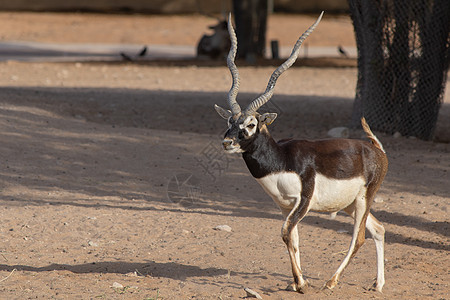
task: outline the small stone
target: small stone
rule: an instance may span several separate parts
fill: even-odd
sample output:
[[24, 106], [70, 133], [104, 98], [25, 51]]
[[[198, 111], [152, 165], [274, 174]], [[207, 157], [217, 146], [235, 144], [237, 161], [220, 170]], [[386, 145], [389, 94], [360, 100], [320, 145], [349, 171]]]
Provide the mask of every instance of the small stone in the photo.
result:
[[376, 197], [374, 200], [375, 203], [383, 203], [384, 201], [385, 200], [381, 197]]
[[212, 229], [220, 231], [231, 232], [232, 230], [232, 228], [230, 226], [226, 225], [219, 225], [215, 227]]
[[349, 133], [349, 129], [346, 127], [337, 127], [330, 129], [327, 134], [329, 136], [335, 138], [348, 138], [350, 134]]
[[349, 232], [349, 231], [344, 229], [340, 229], [336, 231], [338, 232], [336, 233], [345, 234]]
[[402, 137], [401, 133], [399, 132], [395, 132], [393, 135], [394, 138], [398, 138]]
[[92, 241], [90, 241], [89, 240], [88, 245], [92, 247], [97, 247], [98, 245], [98, 244]]
[[124, 287], [123, 285], [117, 282], [114, 282], [111, 287], [117, 289], [123, 289]]
[[249, 288], [244, 288], [244, 290], [247, 294], [247, 296], [245, 297], [252, 298], [262, 299], [262, 297], [256, 292]]

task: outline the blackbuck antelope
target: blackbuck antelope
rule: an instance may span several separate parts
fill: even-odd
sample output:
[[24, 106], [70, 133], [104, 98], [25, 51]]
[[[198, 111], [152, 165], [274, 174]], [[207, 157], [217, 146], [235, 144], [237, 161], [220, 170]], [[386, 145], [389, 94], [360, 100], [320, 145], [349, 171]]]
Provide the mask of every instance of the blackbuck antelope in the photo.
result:
[[266, 127], [275, 120], [277, 115], [273, 113], [258, 114], [257, 110], [271, 99], [278, 77], [292, 65], [297, 58], [301, 44], [320, 22], [323, 12], [315, 23], [303, 33], [294, 46], [291, 56], [279, 67], [272, 74], [265, 92], [250, 103], [243, 112], [236, 100], [240, 80], [238, 71], [234, 61], [237, 48], [237, 39], [230, 19], [228, 23], [228, 30], [232, 42], [227, 61], [233, 80], [232, 86], [228, 94], [228, 104], [231, 110], [227, 110], [216, 105], [215, 108], [219, 115], [228, 120], [228, 129], [221, 144], [227, 153], [242, 153], [243, 158], [251, 174], [280, 208], [285, 220], [282, 229], [282, 238], [287, 247], [290, 259], [294, 280], [287, 288], [299, 292], [304, 292], [308, 284], [302, 275], [300, 260], [297, 225], [309, 211], [326, 212], [330, 213], [343, 210], [354, 219], [354, 229], [349, 249], [338, 269], [324, 287], [331, 289], [336, 286], [340, 276], [350, 260], [365, 241], [366, 227], [374, 238], [377, 256], [377, 277], [374, 287], [381, 292], [384, 284], [384, 227], [370, 212], [370, 207], [387, 171], [388, 163], [386, 155], [381, 143], [371, 131], [364, 118], [360, 121], [369, 141], [346, 139], [332, 139], [312, 141], [306, 140], [286, 140], [276, 143]]

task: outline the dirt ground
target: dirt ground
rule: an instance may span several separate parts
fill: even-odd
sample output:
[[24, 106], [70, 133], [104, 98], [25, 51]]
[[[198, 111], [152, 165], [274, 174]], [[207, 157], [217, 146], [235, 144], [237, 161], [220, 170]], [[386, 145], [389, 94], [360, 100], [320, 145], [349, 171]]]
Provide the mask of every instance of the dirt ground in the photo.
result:
[[[325, 214], [311, 213], [300, 224], [302, 267], [313, 288], [305, 296], [284, 290], [291, 278], [289, 259], [280, 235], [282, 219], [277, 207], [249, 174], [241, 157], [224, 155], [219, 144], [227, 123], [214, 112], [213, 103], [224, 105], [230, 82], [229, 71], [224, 67], [173, 66], [169, 67], [120, 63], [33, 63], [1, 62], [0, 70], [0, 299], [243, 299], [246, 295], [244, 288], [249, 287], [267, 299], [450, 299], [449, 221], [450, 143], [425, 142], [415, 139], [377, 134], [387, 151], [390, 163], [389, 171], [371, 211], [386, 227], [386, 283], [383, 294], [368, 291], [376, 274], [374, 241], [369, 238], [345, 271], [338, 286], [332, 292], [319, 290], [337, 268], [350, 243], [351, 219], [340, 212], [334, 220]], [[209, 18], [188, 16], [161, 17], [133, 15], [31, 14], [1, 13], [0, 39], [60, 42], [148, 43], [148, 35], [157, 44], [193, 43], [198, 39], [191, 28], [202, 29], [211, 23]], [[324, 138], [330, 128], [347, 125], [351, 112], [357, 73], [355, 68], [311, 68], [297, 66], [282, 75], [269, 108], [280, 114], [271, 129], [273, 137]], [[354, 45], [350, 19], [343, 17], [329, 17], [311, 37], [311, 43]], [[273, 67], [244, 67], [240, 69], [242, 80], [239, 101], [243, 106], [264, 89]], [[275, 15], [270, 23], [269, 34], [277, 34], [281, 41], [287, 41], [294, 26], [301, 31], [311, 23], [312, 17]], [[450, 130], [450, 100], [447, 92], [438, 123], [438, 133], [444, 141]], [[231, 232], [215, 230], [218, 225], [230, 225]], [[353, 137], [361, 137], [361, 132], [352, 132]]]

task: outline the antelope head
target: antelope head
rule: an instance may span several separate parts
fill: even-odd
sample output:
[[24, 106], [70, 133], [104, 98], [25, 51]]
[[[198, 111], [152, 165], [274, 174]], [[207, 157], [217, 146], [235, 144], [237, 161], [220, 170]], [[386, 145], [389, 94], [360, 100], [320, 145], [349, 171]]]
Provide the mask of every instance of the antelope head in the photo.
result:
[[235, 64], [235, 58], [237, 50], [237, 38], [231, 20], [231, 13], [229, 16], [228, 27], [231, 43], [231, 47], [227, 59], [227, 64], [232, 76], [232, 85], [228, 95], [228, 103], [230, 110], [215, 105], [215, 108], [219, 115], [228, 121], [228, 129], [225, 134], [222, 144], [226, 152], [233, 153], [239, 153], [246, 152], [258, 135], [262, 132], [267, 132], [267, 125], [271, 124], [278, 115], [275, 113], [267, 113], [261, 114], [256, 111], [271, 99], [277, 80], [282, 73], [292, 66], [299, 55], [300, 47], [303, 42], [316, 27], [322, 18], [323, 12], [316, 21], [316, 22], [307, 29], [299, 38], [294, 46], [289, 58], [273, 72], [266, 88], [265, 92], [252, 101], [246, 109], [242, 110], [236, 99], [240, 83], [240, 79], [238, 70]]

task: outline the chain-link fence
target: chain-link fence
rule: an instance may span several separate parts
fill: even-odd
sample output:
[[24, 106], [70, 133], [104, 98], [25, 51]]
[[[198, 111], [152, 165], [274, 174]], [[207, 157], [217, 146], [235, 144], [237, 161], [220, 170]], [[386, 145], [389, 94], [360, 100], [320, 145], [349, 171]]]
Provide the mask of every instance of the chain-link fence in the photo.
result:
[[358, 51], [358, 80], [352, 122], [352, 126], [358, 126], [360, 117], [364, 115], [373, 129], [389, 133], [398, 132], [406, 136], [413, 136], [427, 140], [432, 139], [443, 97], [450, 57], [450, 0], [348, 0], [356, 35]]

